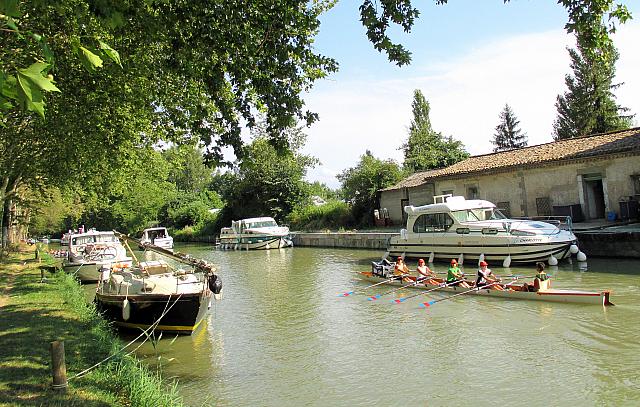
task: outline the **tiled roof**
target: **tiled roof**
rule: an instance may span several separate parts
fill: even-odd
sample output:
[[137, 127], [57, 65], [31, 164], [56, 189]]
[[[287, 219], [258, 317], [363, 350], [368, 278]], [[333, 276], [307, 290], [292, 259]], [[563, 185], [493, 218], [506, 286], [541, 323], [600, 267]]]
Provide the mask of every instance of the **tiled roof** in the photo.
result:
[[393, 186], [382, 190], [383, 191], [417, 186], [435, 178], [450, 177], [481, 172], [506, 170], [515, 167], [530, 167], [553, 162], [559, 162], [591, 157], [630, 152], [640, 155], [640, 127], [627, 130], [569, 139], [507, 151], [489, 154], [474, 156], [445, 168], [416, 173]]

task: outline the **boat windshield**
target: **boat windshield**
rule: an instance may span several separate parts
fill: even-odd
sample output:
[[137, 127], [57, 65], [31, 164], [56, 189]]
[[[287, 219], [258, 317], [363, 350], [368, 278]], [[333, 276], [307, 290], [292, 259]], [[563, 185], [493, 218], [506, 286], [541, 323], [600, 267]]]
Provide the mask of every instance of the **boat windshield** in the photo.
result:
[[274, 227], [278, 227], [277, 223], [273, 220], [265, 220], [267, 221], [263, 221], [251, 222], [247, 223], [246, 226], [247, 229], [255, 228]]
[[474, 222], [492, 220], [498, 220], [507, 219], [498, 209], [492, 208], [481, 208], [477, 209], [471, 209], [455, 211], [452, 211], [451, 214], [458, 222]]

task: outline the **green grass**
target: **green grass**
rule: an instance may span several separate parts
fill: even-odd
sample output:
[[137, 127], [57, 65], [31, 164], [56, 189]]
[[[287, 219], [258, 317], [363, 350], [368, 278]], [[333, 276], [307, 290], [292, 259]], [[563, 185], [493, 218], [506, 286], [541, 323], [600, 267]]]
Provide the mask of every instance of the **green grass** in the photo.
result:
[[[123, 344], [113, 333], [109, 325], [97, 314], [93, 304], [87, 304], [82, 288], [72, 277], [61, 272], [53, 274], [46, 272], [47, 282], [40, 283], [40, 267], [53, 264], [54, 260], [46, 254], [42, 256], [42, 263], [38, 263], [33, 252], [23, 253], [5, 258], [0, 264], [0, 317], [0, 405], [51, 406], [182, 406], [182, 400], [178, 395], [175, 386], [163, 382], [160, 377], [132, 357], [118, 355], [81, 378], [71, 379], [73, 375], [115, 353]], [[67, 374], [69, 385], [66, 395], [51, 390], [50, 343], [55, 340], [64, 340]]]

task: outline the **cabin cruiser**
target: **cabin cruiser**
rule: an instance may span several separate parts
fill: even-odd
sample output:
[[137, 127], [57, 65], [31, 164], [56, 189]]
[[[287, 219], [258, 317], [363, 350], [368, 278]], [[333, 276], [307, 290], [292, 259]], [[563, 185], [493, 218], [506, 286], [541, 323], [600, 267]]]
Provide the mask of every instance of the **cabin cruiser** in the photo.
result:
[[[183, 334], [190, 334], [200, 326], [211, 306], [212, 299], [221, 299], [222, 284], [214, 266], [204, 261], [154, 246], [149, 249], [177, 261], [171, 264], [164, 260], [142, 261], [131, 267], [115, 264], [102, 268], [95, 296], [96, 307], [103, 315], [114, 322], [118, 327], [133, 329], [146, 329]], [[132, 239], [120, 234], [123, 239]]]
[[275, 220], [270, 217], [259, 217], [232, 221], [232, 227], [222, 228], [220, 234], [220, 248], [227, 249], [243, 249], [247, 250], [254, 249], [274, 249], [294, 246], [292, 240], [290, 239], [288, 227], [278, 226]]
[[576, 253], [579, 261], [586, 261], [586, 256], [578, 249], [576, 236], [569, 230], [563, 230], [554, 224], [532, 220], [510, 219], [504, 216], [493, 203], [483, 200], [467, 200], [461, 196], [442, 195], [434, 197], [434, 204], [419, 206], [405, 206], [404, 210], [408, 216], [406, 229], [402, 229], [400, 235], [392, 237], [389, 242], [388, 253], [393, 256], [405, 256], [411, 258], [429, 258], [429, 263], [435, 259], [448, 260], [457, 257], [460, 264], [466, 259], [500, 262], [507, 268], [511, 263], [529, 263], [546, 260], [551, 266], [557, 264], [558, 259], [567, 258]]
[[142, 236], [140, 240], [140, 245], [143, 246], [147, 244], [151, 244], [165, 249], [173, 249], [173, 238], [169, 234], [165, 227], [156, 227], [154, 228], [149, 228], [144, 230]]
[[88, 283], [97, 282], [99, 278], [99, 268], [105, 265], [114, 263], [131, 265], [132, 261], [131, 257], [128, 257], [124, 247], [112, 231], [98, 231], [91, 229], [86, 232], [74, 234], [70, 234], [67, 253], [67, 257], [63, 262], [63, 266], [66, 271], [75, 274], [81, 282]]

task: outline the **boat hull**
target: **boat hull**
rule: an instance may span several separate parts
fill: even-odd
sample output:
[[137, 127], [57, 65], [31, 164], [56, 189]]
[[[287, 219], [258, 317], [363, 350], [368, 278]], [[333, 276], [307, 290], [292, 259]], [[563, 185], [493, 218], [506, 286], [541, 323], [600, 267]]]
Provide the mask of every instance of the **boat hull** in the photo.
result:
[[63, 270], [69, 274], [72, 274], [83, 284], [97, 283], [100, 279], [100, 270], [101, 268], [115, 263], [128, 265], [126, 266], [131, 268], [132, 262], [131, 260], [125, 260], [121, 261], [116, 261], [94, 262], [85, 263], [67, 262], [63, 262]]
[[390, 256], [404, 256], [408, 258], [429, 258], [431, 253], [435, 254], [433, 259], [448, 261], [453, 258], [457, 258], [462, 254], [465, 259], [478, 260], [482, 254], [487, 262], [502, 262], [510, 255], [512, 263], [534, 263], [540, 261], [547, 261], [551, 255], [560, 260], [571, 256], [570, 250], [571, 244], [576, 244], [575, 240], [562, 241], [543, 243], [513, 244], [476, 244], [440, 243], [434, 244], [426, 242], [399, 240], [391, 240], [388, 249]]
[[[500, 290], [489, 288], [482, 289], [470, 292], [468, 295], [495, 297], [503, 298], [564, 303], [589, 304], [606, 306], [614, 304], [610, 302], [610, 291], [593, 292], [574, 290], [546, 289], [535, 292], [521, 291], [521, 285], [512, 284], [510, 289]], [[371, 272], [360, 272], [360, 277], [364, 280], [377, 283], [388, 279], [376, 275]], [[436, 292], [459, 293], [470, 290], [469, 288], [457, 286], [439, 288]], [[430, 290], [440, 287], [438, 284], [419, 284], [408, 288], [423, 290]], [[386, 284], [400, 286], [408, 284], [399, 280], [395, 280]], [[434, 279], [437, 283], [442, 283], [444, 279]], [[415, 276], [410, 278], [415, 280]], [[469, 280], [468, 284], [473, 284]]]
[[[211, 294], [210, 290], [197, 293], [173, 294], [169, 295], [161, 294], [116, 295], [96, 293], [95, 300], [97, 309], [108, 319], [112, 321], [119, 327], [127, 329], [147, 329], [162, 316], [156, 327], [156, 331], [184, 334], [190, 334], [201, 325], [210, 308]], [[123, 317], [123, 306], [125, 298], [130, 303], [130, 316], [126, 321]], [[167, 313], [162, 317], [163, 313], [168, 309]]]
[[284, 248], [293, 246], [292, 241], [286, 237], [282, 236], [260, 236], [262, 237], [240, 238], [241, 239], [233, 238], [221, 238], [219, 248], [227, 250], [266, 250]]

